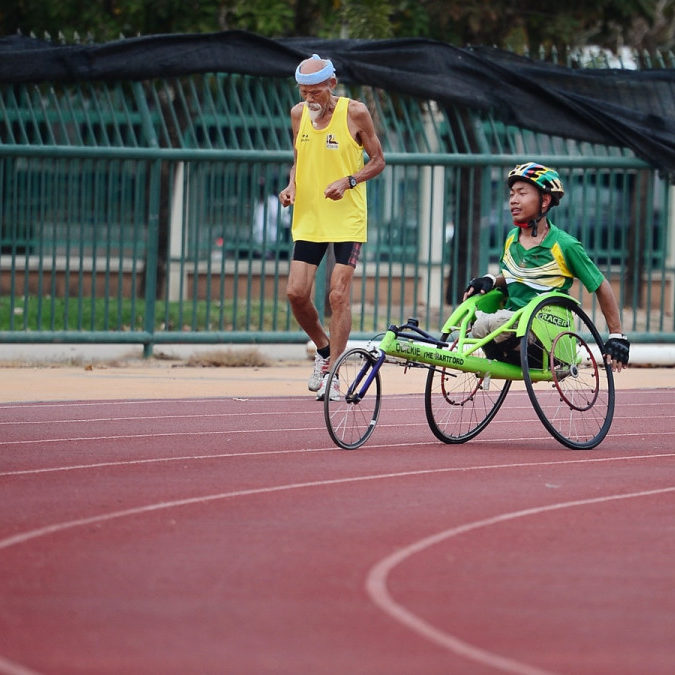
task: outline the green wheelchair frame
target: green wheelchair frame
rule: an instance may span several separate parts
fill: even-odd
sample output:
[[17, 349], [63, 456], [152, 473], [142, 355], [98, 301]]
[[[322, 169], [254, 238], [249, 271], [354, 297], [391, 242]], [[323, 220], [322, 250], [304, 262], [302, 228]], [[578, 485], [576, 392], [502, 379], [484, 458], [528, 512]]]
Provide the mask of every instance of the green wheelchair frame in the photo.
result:
[[[503, 307], [504, 295], [498, 290], [470, 297], [455, 309], [445, 323], [439, 340], [421, 329], [414, 318], [401, 326], [391, 325], [379, 343], [368, 348], [358, 347], [346, 351], [332, 366], [326, 391], [339, 390], [340, 395], [324, 399], [324, 416], [331, 439], [342, 449], [355, 449], [364, 444], [374, 431], [380, 412], [382, 391], [380, 369], [385, 362], [428, 369], [425, 391], [425, 411], [429, 427], [438, 439], [447, 443], [463, 443], [479, 434], [496, 415], [514, 381], [523, 381], [533, 407], [544, 426], [555, 439], [571, 449], [589, 449], [598, 445], [607, 435], [613, 418], [615, 395], [612, 368], [604, 360], [604, 343], [593, 323], [575, 299], [564, 293], [554, 291], [537, 296], [526, 306], [518, 310], [503, 324], [483, 338], [474, 338], [470, 332], [478, 311], [492, 313]], [[514, 346], [507, 361], [485, 356], [494, 350], [495, 337]]]

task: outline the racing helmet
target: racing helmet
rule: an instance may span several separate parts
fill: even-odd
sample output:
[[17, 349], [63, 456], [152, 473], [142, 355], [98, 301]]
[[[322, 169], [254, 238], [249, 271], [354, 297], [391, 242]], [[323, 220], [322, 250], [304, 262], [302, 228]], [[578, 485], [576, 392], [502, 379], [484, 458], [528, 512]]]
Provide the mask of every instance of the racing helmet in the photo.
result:
[[530, 183], [543, 192], [551, 195], [552, 199], [551, 206], [557, 206], [564, 195], [564, 190], [562, 182], [557, 171], [553, 169], [537, 163], [529, 162], [515, 167], [509, 172], [507, 180], [509, 188], [517, 181], [525, 181]]

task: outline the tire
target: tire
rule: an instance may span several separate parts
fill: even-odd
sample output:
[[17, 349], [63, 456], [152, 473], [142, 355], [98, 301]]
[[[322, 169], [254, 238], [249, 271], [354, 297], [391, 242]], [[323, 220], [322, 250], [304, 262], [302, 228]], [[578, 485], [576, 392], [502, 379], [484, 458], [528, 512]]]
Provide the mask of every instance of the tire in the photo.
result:
[[[529, 317], [525, 334], [521, 339], [521, 365], [525, 384], [531, 403], [544, 426], [560, 443], [572, 449], [590, 449], [596, 447], [606, 436], [612, 423], [615, 401], [615, 390], [611, 366], [605, 363], [603, 357], [604, 344], [591, 320], [572, 298], [562, 298], [541, 300]], [[542, 317], [553, 317], [548, 322]]]
[[[326, 426], [333, 441], [343, 449], [355, 449], [364, 444], [374, 431], [380, 411], [381, 401], [381, 384], [379, 366], [375, 367], [378, 360], [370, 352], [362, 348], [354, 348], [344, 353], [335, 363], [331, 369], [327, 382], [326, 393], [331, 392], [334, 380], [338, 377], [340, 397], [337, 401], [331, 400], [329, 394], [324, 397], [324, 414]], [[366, 391], [363, 388], [370, 375], [373, 379]]]
[[[428, 373], [425, 390], [425, 412], [430, 429], [438, 439], [446, 443], [463, 443], [473, 438], [482, 431], [498, 412], [511, 386], [511, 380], [493, 380], [488, 376], [446, 368], [432, 367]], [[446, 340], [448, 335], [444, 334], [441, 339]]]

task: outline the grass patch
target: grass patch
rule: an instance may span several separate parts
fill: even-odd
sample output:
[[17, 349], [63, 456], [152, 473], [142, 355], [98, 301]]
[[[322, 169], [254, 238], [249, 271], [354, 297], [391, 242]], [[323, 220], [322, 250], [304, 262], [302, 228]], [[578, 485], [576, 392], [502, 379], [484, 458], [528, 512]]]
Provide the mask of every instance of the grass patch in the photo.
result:
[[[0, 331], [140, 331], [145, 329], [146, 303], [141, 299], [69, 298], [58, 298], [47, 296], [31, 296], [13, 301], [7, 296], [0, 298]], [[216, 301], [181, 301], [171, 302], [157, 300], [154, 307], [154, 331], [298, 331], [299, 327], [285, 303], [266, 302], [263, 306], [259, 301], [227, 300], [223, 304]]]

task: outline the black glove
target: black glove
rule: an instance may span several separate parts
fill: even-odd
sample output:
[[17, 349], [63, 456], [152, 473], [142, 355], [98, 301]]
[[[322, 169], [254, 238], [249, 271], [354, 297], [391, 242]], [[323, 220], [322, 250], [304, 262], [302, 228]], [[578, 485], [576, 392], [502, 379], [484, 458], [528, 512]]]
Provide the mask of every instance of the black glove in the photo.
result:
[[490, 274], [484, 276], [471, 279], [465, 291], [465, 293], [472, 289], [473, 289], [472, 295], [476, 294], [485, 293], [493, 289], [495, 285], [496, 280], [494, 276]]
[[616, 334], [611, 334], [604, 347], [605, 354], [609, 355], [611, 359], [616, 361], [624, 366], [628, 365], [630, 344], [626, 336], [618, 333]]

